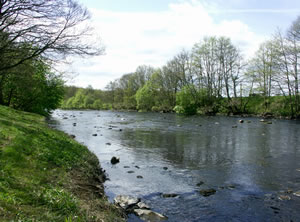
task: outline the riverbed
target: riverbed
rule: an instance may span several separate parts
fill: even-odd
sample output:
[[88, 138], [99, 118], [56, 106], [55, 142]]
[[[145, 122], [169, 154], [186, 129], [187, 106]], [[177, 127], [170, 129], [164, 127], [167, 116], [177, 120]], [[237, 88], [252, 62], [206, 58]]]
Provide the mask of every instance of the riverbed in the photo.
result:
[[[73, 111], [57, 110], [53, 113], [50, 125], [69, 134], [75, 135], [75, 139], [86, 146], [98, 156], [102, 167], [106, 172], [109, 178], [105, 183], [105, 191], [111, 202], [116, 195], [129, 195], [140, 198], [154, 210], [168, 217], [168, 221], [285, 221], [300, 221], [300, 160], [300, 122], [289, 120], [270, 120], [261, 123], [259, 118], [243, 118], [243, 124], [238, 121], [242, 118], [232, 117], [210, 117], [196, 116], [188, 117], [171, 114], [103, 111]], [[216, 192], [208, 196], [203, 196], [199, 191], [213, 188]], [[112, 165], [110, 161], [113, 156], [120, 158], [120, 163]], [[129, 222], [140, 221], [136, 216], [130, 215]]]

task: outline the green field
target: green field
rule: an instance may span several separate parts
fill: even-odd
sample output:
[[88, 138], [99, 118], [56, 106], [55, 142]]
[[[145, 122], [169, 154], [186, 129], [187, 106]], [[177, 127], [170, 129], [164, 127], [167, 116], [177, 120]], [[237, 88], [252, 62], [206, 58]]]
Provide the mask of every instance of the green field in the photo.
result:
[[122, 215], [116, 207], [108, 203], [104, 194], [102, 182], [103, 180], [99, 164], [97, 157], [93, 154], [84, 146], [75, 141], [62, 132], [49, 128], [46, 123], [44, 117], [34, 114], [14, 110], [8, 107], [0, 106], [0, 221], [48, 221], [62, 221], [66, 222], [77, 221], [123, 221]]

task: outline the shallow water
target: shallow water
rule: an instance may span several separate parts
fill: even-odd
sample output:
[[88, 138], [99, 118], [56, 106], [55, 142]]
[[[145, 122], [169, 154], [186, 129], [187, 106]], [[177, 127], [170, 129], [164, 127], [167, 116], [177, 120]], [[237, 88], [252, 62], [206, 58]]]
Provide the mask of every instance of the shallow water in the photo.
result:
[[[105, 183], [105, 190], [111, 201], [117, 195], [121, 194], [139, 197], [154, 210], [167, 216], [169, 221], [300, 221], [300, 198], [292, 193], [300, 190], [300, 122], [287, 120], [272, 120], [272, 124], [261, 123], [258, 118], [244, 118], [244, 123], [239, 123], [238, 118], [230, 117], [185, 117], [172, 114], [99, 111], [66, 111], [58, 110], [53, 113], [50, 124], [67, 133], [76, 135], [76, 140], [84, 144], [97, 155], [110, 180]], [[215, 188], [216, 194], [206, 197], [202, 196], [198, 190]], [[113, 156], [120, 157], [120, 164], [111, 165], [110, 160]], [[174, 198], [163, 198], [162, 194], [174, 193], [179, 195]], [[291, 200], [280, 200], [279, 195], [289, 196]], [[140, 221], [137, 217], [131, 215], [128, 221]], [[204, 183], [200, 186], [196, 186], [200, 182]]]

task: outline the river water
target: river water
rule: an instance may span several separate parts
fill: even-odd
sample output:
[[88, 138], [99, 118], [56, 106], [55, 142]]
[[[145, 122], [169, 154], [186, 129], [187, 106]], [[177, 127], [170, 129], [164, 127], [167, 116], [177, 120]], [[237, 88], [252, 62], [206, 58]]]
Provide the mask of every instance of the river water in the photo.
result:
[[[244, 123], [239, 123], [239, 119], [234, 117], [186, 117], [173, 114], [122, 112], [100, 111], [66, 111], [58, 110], [53, 113], [50, 124], [63, 131], [76, 136], [76, 140], [84, 144], [97, 155], [110, 180], [105, 183], [105, 190], [111, 202], [116, 195], [129, 195], [140, 198], [155, 211], [167, 216], [169, 221], [266, 221], [300, 221], [300, 197], [294, 194], [300, 190], [300, 122], [288, 120], [271, 120], [272, 124], [261, 123], [259, 118], [244, 118]], [[215, 194], [207, 197], [200, 195], [199, 190], [211, 188], [216, 190]], [[113, 165], [109, 162], [113, 156], [120, 157], [120, 163]], [[164, 198], [162, 194], [178, 194], [176, 197]], [[129, 221], [141, 221], [135, 216], [130, 214]]]

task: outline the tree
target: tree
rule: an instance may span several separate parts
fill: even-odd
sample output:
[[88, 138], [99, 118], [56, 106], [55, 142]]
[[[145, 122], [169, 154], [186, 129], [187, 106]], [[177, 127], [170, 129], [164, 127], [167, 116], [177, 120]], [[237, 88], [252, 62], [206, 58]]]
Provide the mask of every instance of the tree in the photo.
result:
[[260, 45], [259, 49], [256, 53], [255, 57], [251, 61], [249, 67], [248, 73], [252, 73], [253, 83], [257, 84], [256, 85], [256, 89], [259, 94], [263, 96], [264, 100], [265, 111], [269, 108], [269, 101], [272, 94], [274, 94], [275, 88], [274, 84], [276, 80], [277, 68], [276, 62], [277, 58], [276, 46], [276, 42], [272, 41], [266, 41]]
[[63, 97], [64, 91], [63, 85], [64, 83], [61, 77], [52, 73], [49, 65], [41, 60], [28, 60], [19, 66], [11, 69], [9, 73], [5, 76], [7, 78], [2, 78], [3, 89], [1, 93], [3, 100], [4, 104], [11, 107], [29, 112], [33, 112], [44, 115], [48, 115], [51, 110], [55, 109], [59, 106], [60, 102]]
[[[0, 0], [0, 50], [1, 58], [5, 58], [5, 62], [0, 58], [0, 71], [7, 70], [17, 66], [31, 59], [42, 55], [45, 58], [57, 61], [68, 55], [98, 55], [103, 53], [103, 47], [99, 46], [90, 40], [92, 29], [86, 23], [90, 16], [87, 10], [80, 5], [74, 0]], [[5, 63], [8, 59], [11, 63]], [[23, 53], [24, 49], [27, 53]]]

